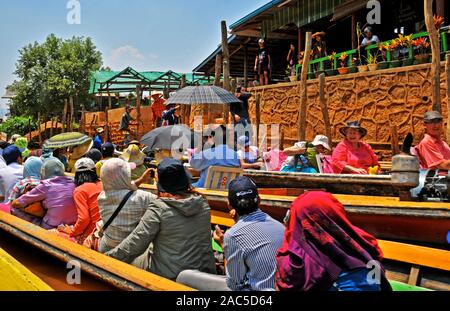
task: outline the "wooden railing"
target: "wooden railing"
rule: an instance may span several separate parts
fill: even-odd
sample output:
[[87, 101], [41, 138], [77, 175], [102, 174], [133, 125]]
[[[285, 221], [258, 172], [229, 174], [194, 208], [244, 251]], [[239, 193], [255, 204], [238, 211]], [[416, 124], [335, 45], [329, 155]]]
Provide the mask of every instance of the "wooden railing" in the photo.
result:
[[[345, 53], [347, 56], [347, 66], [352, 68], [354, 64], [352, 62], [354, 56], [358, 54], [358, 49], [354, 49], [346, 51], [335, 54], [333, 62], [333, 68], [338, 68], [338, 61], [339, 57]], [[447, 26], [440, 29], [441, 53], [445, 53], [449, 51], [448, 37], [448, 33], [450, 33], [450, 26]], [[319, 71], [322, 71], [326, 69], [325, 63], [329, 65], [330, 61], [328, 57], [318, 58], [320, 59], [310, 60], [308, 70], [309, 74], [315, 73], [314, 72], [313, 68], [315, 64], [319, 64]], [[373, 53], [372, 51], [379, 48], [379, 44], [375, 44], [365, 47], [366, 57]], [[421, 32], [412, 35], [412, 39], [415, 39], [428, 36], [428, 32]], [[414, 58], [414, 46], [408, 46], [408, 58]], [[386, 51], [386, 61], [392, 61], [392, 51]], [[382, 42], [381, 44], [389, 44], [396, 39], [392, 39], [387, 41]], [[299, 73], [302, 65], [298, 64], [296, 68], [297, 68], [297, 76]]]

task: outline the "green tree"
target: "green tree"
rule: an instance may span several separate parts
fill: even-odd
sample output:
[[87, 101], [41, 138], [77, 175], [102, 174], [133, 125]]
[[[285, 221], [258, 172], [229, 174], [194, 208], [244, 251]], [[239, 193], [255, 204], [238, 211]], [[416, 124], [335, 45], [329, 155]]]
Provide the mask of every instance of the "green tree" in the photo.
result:
[[102, 64], [102, 57], [90, 38], [76, 37], [66, 40], [60, 39], [51, 33], [42, 44], [36, 42], [28, 45], [19, 50], [20, 55], [16, 65], [15, 73], [19, 79], [13, 83], [12, 88], [17, 95], [12, 101], [10, 107], [11, 115], [30, 115], [36, 118], [39, 111], [45, 117], [61, 115], [65, 103], [71, 96], [74, 100], [74, 111], [79, 111], [81, 104], [87, 105], [91, 98], [88, 92], [90, 77], [93, 71], [99, 70]]
[[17, 134], [24, 135], [29, 132], [37, 129], [37, 127], [36, 123], [31, 120], [31, 118], [27, 117], [14, 117], [8, 119], [2, 123], [0, 125], [0, 132], [8, 133], [7, 134], [10, 138], [13, 134]]

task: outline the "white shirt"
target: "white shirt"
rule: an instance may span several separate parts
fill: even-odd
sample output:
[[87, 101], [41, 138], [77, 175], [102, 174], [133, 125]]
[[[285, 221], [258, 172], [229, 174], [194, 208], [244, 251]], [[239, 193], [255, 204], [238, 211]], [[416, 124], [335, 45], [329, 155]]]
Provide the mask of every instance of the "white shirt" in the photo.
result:
[[379, 44], [380, 42], [379, 38], [375, 35], [371, 35], [373, 36], [369, 39], [367, 39], [367, 37], [364, 38], [362, 42], [362, 45], [367, 45], [371, 42], [376, 42], [376, 44]]
[[[288, 156], [284, 162], [282, 163], [281, 168], [282, 169], [286, 166], [294, 166], [295, 162], [295, 156]], [[294, 145], [294, 147], [304, 149], [302, 148], [306, 148], [307, 143], [304, 141], [300, 142], [296, 142]]]
[[14, 162], [11, 163], [0, 171], [0, 195], [5, 197], [3, 203], [8, 203], [9, 201], [8, 199], [11, 192], [16, 183], [22, 179], [23, 179], [23, 165]]
[[255, 163], [257, 160], [259, 156], [259, 151], [257, 147], [255, 146], [250, 146], [249, 148], [249, 152], [245, 152], [245, 151], [241, 149], [237, 151], [237, 152], [239, 159], [244, 159], [246, 162], [251, 163]]

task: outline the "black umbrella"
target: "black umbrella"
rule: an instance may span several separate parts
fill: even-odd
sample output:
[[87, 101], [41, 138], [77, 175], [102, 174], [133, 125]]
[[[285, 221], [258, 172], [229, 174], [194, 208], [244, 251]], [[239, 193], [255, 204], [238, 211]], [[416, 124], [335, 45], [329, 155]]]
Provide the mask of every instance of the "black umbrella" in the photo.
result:
[[171, 104], [183, 105], [204, 104], [220, 104], [222, 105], [236, 103], [241, 103], [241, 101], [232, 93], [220, 87], [214, 86], [204, 85], [206, 86], [189, 86], [182, 89], [178, 91], [166, 101], [166, 105]]
[[201, 135], [193, 132], [190, 128], [185, 125], [175, 125], [171, 126], [160, 127], [153, 130], [144, 135], [141, 140], [141, 143], [148, 147], [149, 150], [154, 151], [158, 149], [173, 150], [184, 150], [188, 148], [192, 148], [198, 145], [201, 141]]

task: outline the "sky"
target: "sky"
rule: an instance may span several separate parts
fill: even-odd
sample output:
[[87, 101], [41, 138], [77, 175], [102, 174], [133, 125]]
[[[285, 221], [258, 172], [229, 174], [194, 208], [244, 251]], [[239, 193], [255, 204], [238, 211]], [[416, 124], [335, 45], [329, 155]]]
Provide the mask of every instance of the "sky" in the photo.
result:
[[[0, 0], [0, 95], [4, 94], [6, 86], [14, 81], [15, 64], [19, 56], [18, 50], [31, 42], [43, 42], [48, 35], [52, 33], [59, 37], [68, 38], [75, 36], [91, 37], [99, 50], [103, 55], [103, 64], [115, 70], [121, 70], [128, 66], [140, 71], [161, 71], [190, 72], [214, 50], [221, 41], [220, 21], [225, 20], [228, 26], [268, 2], [267, 0], [64, 0]], [[80, 6], [80, 24], [69, 24], [67, 20], [73, 8], [71, 2], [78, 2]], [[6, 100], [0, 100], [0, 116], [5, 112]]]

